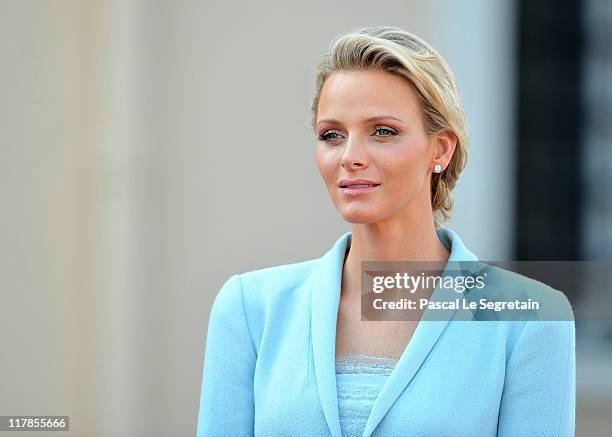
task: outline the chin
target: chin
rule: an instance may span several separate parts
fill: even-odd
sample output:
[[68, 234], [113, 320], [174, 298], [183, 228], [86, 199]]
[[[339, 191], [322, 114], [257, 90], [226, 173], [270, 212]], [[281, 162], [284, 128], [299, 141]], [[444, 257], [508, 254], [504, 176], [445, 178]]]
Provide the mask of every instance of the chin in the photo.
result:
[[350, 223], [359, 224], [367, 224], [374, 223], [381, 220], [380, 214], [376, 214], [371, 211], [361, 210], [357, 209], [351, 210], [344, 209], [340, 211], [342, 216], [344, 220]]

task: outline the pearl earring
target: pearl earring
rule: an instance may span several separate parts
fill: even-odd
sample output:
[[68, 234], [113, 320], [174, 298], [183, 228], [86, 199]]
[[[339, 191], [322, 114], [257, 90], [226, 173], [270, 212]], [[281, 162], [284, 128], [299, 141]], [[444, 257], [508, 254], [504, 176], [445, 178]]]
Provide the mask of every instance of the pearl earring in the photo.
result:
[[433, 167], [433, 172], [436, 173], [440, 173], [442, 172], [442, 168], [440, 164], [435, 164], [434, 169]]

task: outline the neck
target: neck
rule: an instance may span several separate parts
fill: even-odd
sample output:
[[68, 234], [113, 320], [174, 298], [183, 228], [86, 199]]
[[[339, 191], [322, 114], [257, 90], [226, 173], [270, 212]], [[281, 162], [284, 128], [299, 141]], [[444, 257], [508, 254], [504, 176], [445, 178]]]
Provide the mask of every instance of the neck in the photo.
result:
[[451, 253], [438, 238], [433, 218], [430, 216], [421, 220], [404, 221], [391, 223], [353, 224], [350, 248], [343, 267], [342, 292], [344, 296], [360, 294], [361, 261], [441, 261], [446, 263]]

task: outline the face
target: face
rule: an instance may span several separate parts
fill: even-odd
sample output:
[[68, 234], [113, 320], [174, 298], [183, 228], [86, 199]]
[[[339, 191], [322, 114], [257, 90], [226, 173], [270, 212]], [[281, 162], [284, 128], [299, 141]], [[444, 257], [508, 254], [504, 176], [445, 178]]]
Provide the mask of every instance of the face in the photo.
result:
[[[316, 123], [317, 146], [316, 153], [317, 166], [335, 205], [345, 220], [351, 223], [374, 223], [410, 214], [428, 207], [431, 215], [430, 182], [433, 165], [440, 162], [445, 169], [445, 164], [437, 158], [440, 152], [435, 145], [436, 141], [425, 132], [417, 95], [407, 80], [384, 71], [343, 71], [334, 73], [327, 78], [321, 92]], [[346, 186], [355, 183], [362, 185], [351, 188]]]

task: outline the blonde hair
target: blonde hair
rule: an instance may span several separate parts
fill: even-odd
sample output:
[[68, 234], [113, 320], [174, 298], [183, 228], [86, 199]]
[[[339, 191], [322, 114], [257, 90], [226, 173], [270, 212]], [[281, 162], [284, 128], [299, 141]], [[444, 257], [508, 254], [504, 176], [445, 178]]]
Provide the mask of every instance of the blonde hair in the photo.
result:
[[457, 144], [451, 160], [443, 173], [432, 173], [431, 199], [436, 227], [440, 226], [436, 216], [443, 221], [449, 218], [453, 203], [451, 192], [455, 185], [461, 172], [466, 165], [468, 140], [467, 125], [453, 74], [442, 56], [426, 42], [414, 35], [394, 26], [379, 26], [375, 25], [356, 29], [338, 37], [330, 44], [329, 53], [322, 56], [317, 69], [315, 85], [315, 93], [311, 106], [312, 118], [310, 128], [315, 129], [319, 102], [321, 91], [326, 79], [335, 71], [360, 70], [382, 70], [406, 78], [418, 95], [423, 115], [424, 128], [428, 135], [435, 135], [445, 131], [450, 131], [457, 137]]

